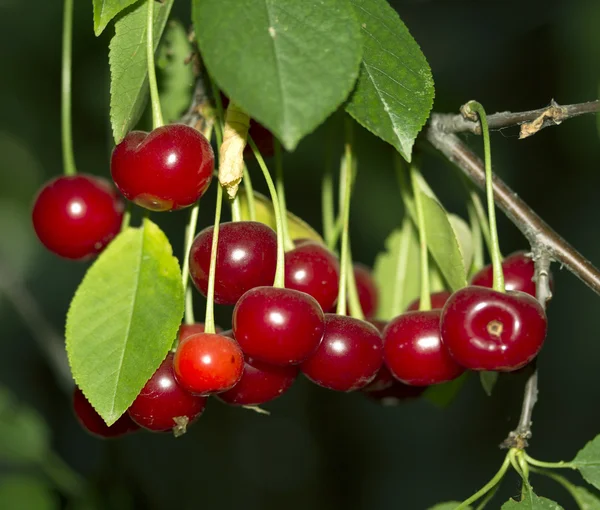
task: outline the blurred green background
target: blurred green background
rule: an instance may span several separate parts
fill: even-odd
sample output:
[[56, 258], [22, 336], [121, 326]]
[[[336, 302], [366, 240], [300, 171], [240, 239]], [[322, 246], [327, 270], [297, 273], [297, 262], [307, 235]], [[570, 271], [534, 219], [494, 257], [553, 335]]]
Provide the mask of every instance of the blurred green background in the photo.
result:
[[[450, 407], [440, 410], [427, 401], [415, 400], [396, 407], [383, 407], [357, 394], [338, 394], [314, 387], [301, 378], [287, 395], [267, 406], [270, 417], [211, 401], [204, 416], [181, 438], [143, 433], [105, 443], [85, 434], [72, 415], [70, 394], [58, 384], [41, 347], [54, 339], [39, 315], [61, 336], [69, 301], [88, 265], [60, 260], [37, 243], [30, 224], [30, 208], [37, 189], [48, 179], [61, 172], [59, 91], [62, 2], [0, 0], [0, 98], [0, 252], [2, 287], [0, 298], [0, 383], [45, 418], [54, 450], [66, 463], [100, 491], [100, 508], [209, 508], [352, 510], [423, 509], [438, 501], [467, 498], [495, 472], [504, 454], [496, 447], [518, 422], [523, 376], [502, 377], [492, 398], [487, 398], [474, 376]], [[541, 108], [554, 99], [564, 104], [597, 99], [600, 80], [600, 2], [596, 0], [398, 0], [393, 3], [430, 61], [436, 85], [435, 111], [454, 112], [469, 99], [479, 99], [489, 112]], [[549, 308], [550, 334], [540, 358], [540, 399], [535, 411], [530, 455], [547, 460], [569, 459], [600, 430], [600, 372], [600, 325], [597, 320], [600, 298], [555, 263], [555, 295]], [[596, 117], [587, 115], [519, 142], [516, 128], [493, 133], [492, 144], [496, 171], [556, 230], [599, 266], [600, 152]], [[74, 54], [74, 140], [78, 170], [108, 176], [112, 140], [108, 120], [108, 45], [111, 29], [97, 39], [93, 36], [91, 0], [76, 2]], [[354, 258], [371, 265], [386, 236], [399, 224], [402, 212], [392, 169], [392, 150], [358, 127], [359, 176], [351, 209]], [[320, 229], [319, 180], [324, 164], [324, 128], [320, 128], [285, 159], [289, 208]], [[465, 214], [461, 186], [454, 169], [433, 154], [424, 155], [423, 173], [450, 211]], [[167, 231], [178, 256], [181, 252], [186, 212], [152, 216]], [[526, 247], [524, 237], [503, 217], [498, 219], [503, 253]], [[537, 492], [561, 503], [567, 510], [575, 506], [562, 489], [543, 479], [532, 479]], [[510, 475], [490, 509], [520, 491], [516, 477]], [[213, 221], [213, 193], [201, 203], [201, 226]], [[186, 22], [190, 18], [185, 1], [176, 2], [173, 15]], [[18, 471], [13, 464], [0, 464], [2, 480]], [[218, 322], [227, 328], [231, 309], [220, 310]], [[467, 141], [480, 152], [481, 139], [470, 134]], [[55, 494], [57, 507], [68, 505], [68, 498]], [[18, 468], [44, 480], [38, 469]], [[198, 316], [202, 316], [203, 300], [197, 296]]]

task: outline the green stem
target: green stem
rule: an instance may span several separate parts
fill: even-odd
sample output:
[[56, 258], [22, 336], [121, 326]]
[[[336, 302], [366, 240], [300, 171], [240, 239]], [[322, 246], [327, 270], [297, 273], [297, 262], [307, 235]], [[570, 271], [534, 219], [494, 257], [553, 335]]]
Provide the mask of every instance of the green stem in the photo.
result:
[[122, 232], [128, 228], [130, 224], [131, 218], [131, 209], [129, 201], [126, 206], [121, 224], [121, 228], [120, 231]]
[[555, 481], [565, 488], [573, 498], [580, 509], [581, 510], [586, 510], [588, 507], [585, 501], [582, 501], [577, 491], [577, 487], [564, 477], [543, 469], [539, 469], [531, 466], [531, 472], [541, 475], [545, 476]]
[[467, 205], [467, 212], [468, 212], [470, 228], [473, 245], [473, 259], [469, 275], [473, 274], [480, 270], [485, 265], [484, 258], [483, 242], [481, 226], [473, 205], [470, 201]]
[[504, 460], [502, 465], [498, 471], [490, 481], [486, 484], [478, 491], [470, 497], [461, 503], [455, 510], [462, 510], [469, 507], [468, 506], [472, 503], [476, 501], [486, 494], [492, 489], [501, 481], [505, 474], [510, 464], [510, 458], [508, 453]]
[[72, 104], [72, 48], [74, 0], [64, 0], [63, 25], [62, 56], [62, 74], [61, 97], [61, 116], [63, 164], [63, 173], [68, 176], [76, 174], [76, 168], [74, 156], [72, 132], [72, 120], [71, 116]]
[[240, 201], [239, 196], [239, 192], [234, 199], [230, 201], [232, 220], [233, 222], [237, 222], [241, 221], [242, 218]]
[[280, 213], [282, 217], [283, 231], [284, 247], [286, 251], [292, 250], [295, 246], [290, 236], [287, 214], [287, 209], [285, 195], [284, 177], [283, 170], [283, 156], [280, 142], [276, 139], [274, 139], [275, 153], [276, 179], [277, 193], [279, 201], [278, 205], [280, 210]]
[[277, 259], [274, 283], [272, 287], [281, 288], [285, 288], [285, 253], [283, 227], [283, 222], [280, 209], [277, 205], [279, 202], [276, 189], [265, 162], [256, 145], [250, 136], [248, 136], [248, 142], [260, 167], [268, 187], [274, 211], [276, 225], [277, 239]]
[[347, 267], [347, 292], [348, 306], [350, 311], [350, 315], [355, 318], [361, 320], [366, 320], [361, 306], [357, 288], [352, 259], [351, 250], [349, 246], [348, 251], [349, 251], [348, 256], [349, 261]]
[[86, 481], [66, 463], [63, 459], [52, 451], [41, 465], [44, 472], [60, 490], [66, 495], [77, 497], [81, 496], [85, 491]]
[[471, 101], [466, 105], [472, 111], [478, 114], [482, 129], [484, 145], [484, 157], [486, 181], [486, 192], [490, 233], [490, 252], [493, 270], [493, 289], [499, 292], [505, 292], [504, 281], [504, 277], [501, 263], [502, 258], [499, 246], [495, 209], [492, 176], [491, 148], [489, 132], [485, 110], [481, 104], [475, 101]]
[[244, 169], [243, 182], [247, 200], [248, 204], [248, 209], [249, 217], [251, 221], [256, 221], [257, 214], [256, 213], [256, 207], [254, 191], [251, 178], [248, 170], [245, 164]]
[[410, 169], [411, 184], [412, 184], [415, 207], [417, 219], [417, 224], [419, 232], [420, 254], [421, 287], [420, 292], [420, 300], [419, 311], [427, 311], [431, 310], [431, 304], [427, 242], [425, 219], [420, 186], [418, 180], [418, 171], [414, 164], [411, 164]]
[[[189, 286], [189, 263], [191, 246], [195, 237], [197, 226], [199, 210], [199, 202], [195, 203], [191, 210], [187, 227], [184, 245], [182, 272], [182, 284], [187, 300], [187, 290]], [[187, 307], [186, 308], [184, 320], [186, 324], [193, 324], [193, 318], [189, 317]]]
[[215, 334], [214, 307], [214, 288], [216, 269], [217, 254], [222, 200], [223, 193], [222, 186], [218, 184], [217, 189], [217, 195], [215, 213], [215, 217], [212, 242], [211, 247], [211, 254], [208, 285], [207, 294], [207, 300], [205, 320], [205, 332], [211, 334]]
[[153, 128], [155, 129], [164, 125], [161, 108], [155, 69], [154, 52], [154, 4], [156, 0], [147, 0], [148, 6], [147, 12], [146, 41], [147, 64], [153, 122]]
[[523, 455], [528, 464], [538, 467], [542, 468], [557, 469], [561, 469], [565, 468], [570, 469], [578, 469], [573, 463], [569, 462], [562, 461], [556, 462], [545, 462], [537, 460], [531, 457], [524, 451]]
[[184, 319], [186, 324], [194, 324], [195, 322], [194, 312], [193, 305], [193, 291], [192, 287], [188, 285], [185, 296], [185, 306]]
[[485, 495], [487, 496], [484, 497], [476, 508], [476, 510], [483, 510], [486, 506], [493, 498], [498, 490], [498, 486], [496, 486]]
[[[491, 258], [493, 250], [493, 244], [490, 232], [490, 228], [487, 219], [483, 205], [479, 196], [473, 188], [470, 193], [471, 193], [471, 199], [472, 203], [479, 225], [482, 234]], [[500, 258], [503, 258], [500, 251]]]
[[327, 143], [325, 170], [322, 181], [321, 192], [322, 218], [322, 224], [324, 240], [328, 248], [333, 251], [335, 247], [334, 231], [335, 225], [334, 185], [333, 182], [333, 162], [331, 143]]

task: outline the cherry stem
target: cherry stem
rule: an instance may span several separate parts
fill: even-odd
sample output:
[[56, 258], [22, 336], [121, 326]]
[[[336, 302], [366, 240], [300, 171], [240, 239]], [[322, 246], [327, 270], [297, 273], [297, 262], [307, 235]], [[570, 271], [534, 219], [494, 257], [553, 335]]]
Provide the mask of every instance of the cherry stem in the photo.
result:
[[277, 238], [277, 259], [274, 283], [272, 287], [279, 288], [285, 288], [285, 253], [283, 223], [281, 211], [278, 206], [279, 202], [277, 191], [266, 164], [255, 143], [249, 135], [247, 141], [251, 148], [264, 176], [270, 195], [273, 207], [275, 217]]
[[63, 171], [65, 175], [69, 176], [77, 174], [74, 156], [72, 132], [72, 120], [71, 116], [72, 106], [72, 45], [74, 0], [64, 0], [63, 27], [62, 58], [61, 110], [62, 145], [63, 159]]
[[366, 320], [361, 306], [352, 262], [352, 256], [350, 246], [348, 247], [348, 254], [349, 262], [347, 266], [347, 292], [348, 306], [352, 317], [361, 320]]
[[122, 232], [128, 228], [130, 224], [131, 216], [131, 208], [129, 202], [128, 204], [127, 202], [126, 207], [121, 224], [121, 227], [120, 232]]
[[232, 201], [231, 199], [230, 201], [232, 220], [234, 222], [238, 222], [242, 220], [241, 207], [239, 196], [239, 192]]
[[154, 56], [154, 4], [155, 0], [147, 0], [148, 4], [146, 34], [147, 35], [146, 42], [147, 64], [148, 76], [150, 92], [153, 123], [153, 129], [163, 126], [164, 122], [163, 120], [156, 76]]
[[278, 204], [282, 218], [284, 246], [286, 251], [292, 250], [295, 246], [290, 236], [289, 231], [285, 193], [283, 166], [283, 155], [281, 145], [279, 141], [276, 139], [274, 140], [275, 154], [276, 182], [277, 192], [279, 202]]
[[243, 183], [246, 196], [247, 200], [249, 217], [251, 221], [256, 221], [256, 208], [254, 191], [251, 178], [248, 170], [246, 165], [244, 165]]
[[493, 274], [493, 290], [500, 292], [505, 292], [504, 281], [504, 277], [501, 263], [502, 258], [499, 246], [495, 209], [492, 175], [491, 145], [486, 114], [482, 105], [475, 101], [470, 101], [465, 106], [465, 111], [468, 116], [472, 112], [477, 114], [481, 123], [484, 145], [484, 158], [486, 181], [486, 192], [491, 243], [490, 252], [492, 262]]
[[351, 270], [349, 234], [350, 205], [352, 182], [353, 157], [352, 148], [353, 137], [352, 122], [349, 118], [346, 118], [345, 126], [346, 136], [345, 148], [340, 167], [340, 213], [342, 220], [342, 226], [340, 256], [340, 274], [338, 295], [336, 313], [339, 315], [346, 315], [347, 305], [347, 286], [349, 265]]
[[218, 183], [217, 191], [217, 195], [215, 211], [215, 217], [212, 242], [207, 295], [207, 300], [205, 320], [205, 332], [211, 334], [216, 334], [214, 316], [214, 289], [216, 269], [217, 256], [219, 232], [223, 191], [222, 186]]
[[334, 250], [337, 239], [334, 233], [335, 225], [334, 185], [333, 182], [333, 162], [331, 136], [329, 136], [329, 142], [326, 147], [325, 169], [322, 180], [321, 191], [322, 221], [323, 236], [327, 247], [331, 250]]
[[577, 487], [564, 477], [547, 470], [543, 469], [539, 469], [534, 467], [530, 467], [531, 472], [537, 474], [545, 476], [553, 480], [562, 486], [566, 490], [568, 491], [571, 496], [575, 501], [580, 509], [588, 508], [587, 504], [581, 498], [577, 490]]
[[426, 229], [423, 205], [420, 185], [418, 179], [418, 171], [414, 163], [410, 165], [410, 175], [413, 192], [419, 235], [420, 253], [420, 263], [421, 279], [420, 300], [419, 311], [427, 311], [431, 310], [430, 282], [429, 281], [429, 267], [427, 241]]
[[486, 494], [496, 486], [502, 479], [511, 463], [510, 456], [508, 452], [499, 470], [490, 481], [486, 484], [478, 491], [466, 500], [461, 503], [455, 510], [463, 510], [469, 507], [470, 504], [476, 501]]
[[554, 469], [578, 469], [573, 463], [569, 462], [562, 461], [556, 462], [545, 462], [537, 460], [531, 457], [525, 452], [523, 450], [523, 456], [527, 463], [533, 466], [541, 468]]

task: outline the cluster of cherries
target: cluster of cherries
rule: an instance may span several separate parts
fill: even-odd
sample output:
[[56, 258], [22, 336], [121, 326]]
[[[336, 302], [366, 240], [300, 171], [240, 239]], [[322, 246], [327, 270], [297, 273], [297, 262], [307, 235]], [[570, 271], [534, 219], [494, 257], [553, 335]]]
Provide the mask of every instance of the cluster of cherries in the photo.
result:
[[[335, 314], [341, 265], [334, 253], [320, 243], [301, 239], [285, 255], [285, 288], [273, 286], [277, 261], [277, 235], [269, 226], [248, 220], [220, 224], [214, 291], [215, 303], [234, 306], [231, 332], [205, 333], [203, 324], [181, 325], [177, 349], [169, 354], [124, 415], [109, 428], [77, 388], [74, 395], [74, 408], [82, 424], [96, 435], [113, 438], [141, 427], [149, 430], [181, 432], [204, 411], [207, 397], [213, 395], [231, 405], [257, 406], [286, 393], [300, 372], [319, 386], [342, 392], [361, 390], [375, 399], [416, 396], [423, 388], [455, 379], [467, 369], [509, 371], [523, 367], [537, 355], [545, 339], [547, 322], [543, 308], [534, 298], [533, 261], [520, 252], [505, 258], [503, 265], [507, 293], [492, 291], [491, 267], [486, 267], [472, 280], [472, 285], [452, 294], [445, 292], [432, 294], [432, 310], [420, 312], [418, 299], [402, 314], [386, 324], [372, 319], [377, 307], [377, 289], [367, 268], [356, 264], [354, 271], [360, 303], [366, 320]], [[167, 125], [149, 132], [133, 131], [112, 151], [111, 172], [116, 187], [128, 199], [152, 211], [170, 211], [190, 206], [202, 196], [211, 182], [215, 162], [210, 144], [198, 131], [183, 125]], [[100, 252], [120, 230], [124, 206], [115, 189], [104, 180], [84, 175], [54, 178], [38, 195], [33, 210], [33, 222], [38, 237], [51, 251], [66, 258], [84, 259]], [[190, 251], [190, 276], [198, 291], [207, 295], [213, 228], [209, 227], [197, 234]]]

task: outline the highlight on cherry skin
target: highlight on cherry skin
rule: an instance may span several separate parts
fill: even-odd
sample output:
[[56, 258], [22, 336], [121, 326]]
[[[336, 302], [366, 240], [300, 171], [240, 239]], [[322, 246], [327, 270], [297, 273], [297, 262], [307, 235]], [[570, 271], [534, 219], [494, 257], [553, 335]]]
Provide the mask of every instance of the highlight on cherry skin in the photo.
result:
[[155, 129], [149, 133], [142, 131], [132, 131], [114, 148], [111, 159], [111, 175], [117, 187], [126, 198], [140, 206], [153, 211], [171, 211], [191, 206], [205, 193], [211, 183], [214, 167], [214, 155], [211, 145], [198, 130], [182, 124], [170, 124]]
[[112, 239], [119, 233], [124, 213], [124, 203], [114, 186], [106, 179], [85, 174], [79, 174], [72, 176], [59, 176], [47, 182], [39, 192], [35, 200], [32, 213], [33, 226], [37, 236], [48, 250], [64, 258], [75, 260], [84, 260], [101, 252]]

